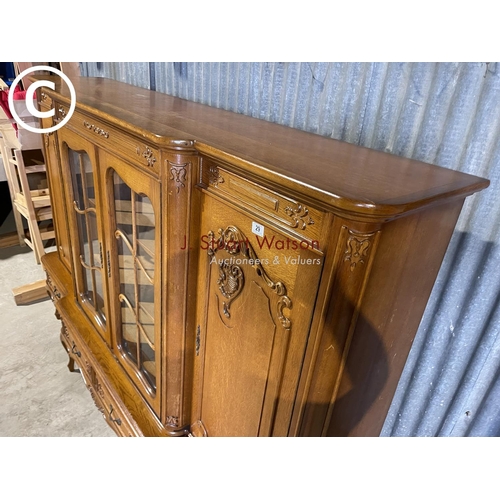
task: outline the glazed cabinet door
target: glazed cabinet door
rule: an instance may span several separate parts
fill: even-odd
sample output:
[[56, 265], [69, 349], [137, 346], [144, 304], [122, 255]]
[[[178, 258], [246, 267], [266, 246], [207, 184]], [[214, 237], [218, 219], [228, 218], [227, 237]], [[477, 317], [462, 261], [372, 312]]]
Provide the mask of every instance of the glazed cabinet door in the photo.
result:
[[[71, 247], [69, 233], [68, 219], [65, 204], [64, 184], [60, 182], [61, 176], [61, 172], [57, 140], [57, 136], [53, 133], [44, 133], [44, 153], [48, 176], [49, 186], [56, 238], [58, 255], [69, 271], [71, 268]], [[52, 117], [41, 119], [43, 128], [48, 128], [53, 126], [53, 122]]]
[[61, 161], [62, 175], [66, 189], [66, 208], [72, 245], [73, 265], [77, 300], [87, 315], [106, 342], [110, 341], [108, 319], [107, 288], [104, 256], [105, 252], [103, 237], [102, 218], [102, 210], [98, 179], [99, 174], [95, 146], [67, 128], [63, 128], [58, 131], [59, 146]]
[[152, 409], [159, 415], [160, 408], [161, 354], [161, 275], [160, 218], [160, 182], [107, 152], [100, 151], [99, 159], [102, 170], [102, 185], [106, 186], [105, 199], [107, 210], [105, 221], [106, 238], [108, 246], [110, 305], [112, 313], [113, 333], [112, 344], [116, 356]]
[[197, 436], [288, 436], [291, 416], [323, 262], [323, 255], [312, 243], [303, 241], [246, 212], [208, 194], [203, 194], [198, 291], [198, 325], [195, 343], [195, 363], [192, 425], [190, 434]]

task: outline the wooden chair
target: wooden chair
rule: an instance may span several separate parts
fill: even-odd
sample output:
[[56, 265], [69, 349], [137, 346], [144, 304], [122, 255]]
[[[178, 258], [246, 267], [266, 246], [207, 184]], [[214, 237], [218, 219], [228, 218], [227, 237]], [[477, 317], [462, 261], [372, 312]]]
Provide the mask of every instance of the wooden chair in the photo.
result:
[[[25, 130], [20, 136], [26, 137], [26, 143], [30, 143], [30, 149], [25, 148], [18, 138], [11, 122], [0, 108], [0, 148], [13, 204], [14, 216], [21, 246], [25, 243], [34, 251], [36, 263], [40, 264], [40, 258], [45, 254], [44, 241], [54, 239], [55, 235], [52, 224], [52, 210], [49, 192], [46, 181], [46, 169], [41, 148], [32, 149], [32, 144], [37, 142], [37, 138], [30, 137]], [[18, 223], [19, 215], [26, 219], [28, 227], [28, 237], [25, 236], [23, 225]], [[41, 147], [41, 135], [38, 139]], [[33, 136], [39, 135], [29, 132]]]
[[[4, 164], [6, 161], [3, 150], [1, 138], [1, 129], [0, 132], [0, 154], [1, 166], [2, 172], [0, 172], [0, 176], [2, 181], [7, 180], [12, 207], [14, 207], [14, 195], [11, 184], [7, 178], [7, 168]], [[24, 229], [21, 215], [17, 210], [13, 209], [13, 213], [15, 221], [16, 229], [20, 245], [23, 246], [25, 245], [24, 240]], [[0, 106], [0, 127], [5, 124], [4, 120], [7, 120], [7, 116], [5, 114], [2, 108]], [[9, 88], [0, 77], [0, 91], [8, 90]]]

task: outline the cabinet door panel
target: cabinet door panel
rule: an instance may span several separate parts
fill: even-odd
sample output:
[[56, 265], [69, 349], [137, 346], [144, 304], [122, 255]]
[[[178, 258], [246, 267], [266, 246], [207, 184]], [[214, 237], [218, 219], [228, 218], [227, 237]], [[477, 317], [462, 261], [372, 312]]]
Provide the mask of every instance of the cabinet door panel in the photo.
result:
[[130, 165], [107, 153], [100, 151], [100, 160], [103, 167], [103, 180], [106, 184], [106, 199], [109, 217], [105, 220], [108, 245], [110, 249], [110, 302], [113, 313], [113, 346], [122, 365], [135, 382], [136, 386], [154, 410], [159, 414], [160, 406], [159, 389], [161, 369], [160, 357], [161, 349], [160, 333], [161, 317], [161, 308], [160, 269], [161, 255], [159, 231], [160, 202], [159, 183], [149, 176], [138, 171]]
[[[248, 292], [242, 292], [241, 298], [235, 302], [231, 310], [232, 321], [221, 314], [221, 298], [214, 290], [218, 276], [213, 276], [211, 282], [211, 292], [209, 296], [207, 330], [205, 353], [205, 376], [202, 403], [203, 410], [202, 421], [208, 426], [210, 435], [259, 436], [259, 427], [269, 371], [272, 362], [273, 344], [277, 344], [275, 350], [278, 357], [282, 359], [290, 331], [276, 325], [272, 312], [271, 298], [257, 279], [252, 279], [246, 285]], [[250, 355], [252, 359], [245, 359], [245, 355]]]
[[[44, 136], [45, 154], [49, 183], [50, 193], [55, 230], [59, 256], [68, 269], [71, 270], [71, 246], [69, 233], [68, 220], [66, 212], [64, 191], [66, 186], [60, 181], [61, 175], [58, 148], [56, 135], [46, 133]], [[48, 128], [53, 125], [52, 118], [41, 118], [43, 128]]]
[[100, 195], [97, 189], [98, 166], [94, 146], [88, 142], [67, 129], [62, 129], [58, 132], [63, 178], [67, 187], [66, 200], [67, 211], [69, 215], [75, 282], [78, 300], [82, 307], [105, 340], [109, 343], [109, 329], [107, 325], [107, 306], [104, 258], [105, 250], [103, 244]]
[[301, 248], [301, 241], [263, 224], [265, 240], [252, 233], [252, 222], [261, 222], [237, 211], [210, 196], [205, 196], [204, 201], [202, 225], [198, 315], [200, 323], [200, 335], [195, 362], [195, 409], [193, 421], [199, 422], [209, 436], [263, 436], [287, 434], [296, 389], [311, 319], [317, 284], [323, 261], [321, 253], [305, 242]]

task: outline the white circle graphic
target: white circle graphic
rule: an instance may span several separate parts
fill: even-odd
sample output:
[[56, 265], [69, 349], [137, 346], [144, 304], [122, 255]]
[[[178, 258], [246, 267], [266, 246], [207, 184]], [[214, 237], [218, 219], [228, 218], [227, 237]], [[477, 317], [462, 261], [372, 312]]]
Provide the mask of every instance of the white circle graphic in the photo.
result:
[[[71, 98], [70, 107], [64, 119], [59, 123], [51, 127], [43, 129], [31, 126], [23, 122], [14, 108], [13, 101], [13, 91], [8, 93], [8, 101], [10, 112], [18, 125], [27, 130], [38, 134], [54, 132], [66, 124], [72, 116], [76, 106], [76, 94], [74, 86], [68, 77], [61, 71], [50, 66], [38, 65], [29, 68], [20, 73], [11, 85], [11, 89], [14, 89], [21, 79], [32, 72], [44, 70], [54, 73], [62, 78], [69, 88]], [[47, 80], [40, 80], [31, 84], [27, 90], [25, 100], [28, 111], [34, 116], [38, 118], [45, 118], [54, 116], [56, 110], [52, 109], [46, 112], [41, 112], [34, 108], [31, 96], [36, 89], [43, 86], [55, 90], [55, 83]]]

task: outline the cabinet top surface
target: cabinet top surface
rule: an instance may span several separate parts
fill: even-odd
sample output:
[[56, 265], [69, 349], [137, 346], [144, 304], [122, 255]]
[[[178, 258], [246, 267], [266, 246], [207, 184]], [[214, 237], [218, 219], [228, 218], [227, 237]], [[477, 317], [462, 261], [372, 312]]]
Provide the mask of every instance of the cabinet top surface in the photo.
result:
[[[295, 190], [301, 188], [313, 192], [314, 197], [322, 202], [344, 210], [374, 215], [395, 216], [450, 197], [466, 196], [487, 187], [490, 181], [452, 170], [355, 145], [182, 99], [108, 79], [80, 77], [71, 79], [76, 91], [78, 109], [123, 128], [161, 147], [189, 145], [202, 152], [238, 164], [252, 175]], [[44, 89], [46, 93], [65, 102], [69, 102], [69, 89], [58, 77], [40, 76], [32, 79], [52, 80], [56, 83], [55, 91]]]

